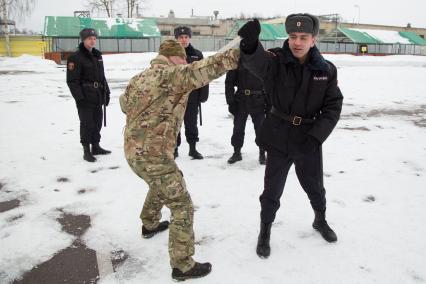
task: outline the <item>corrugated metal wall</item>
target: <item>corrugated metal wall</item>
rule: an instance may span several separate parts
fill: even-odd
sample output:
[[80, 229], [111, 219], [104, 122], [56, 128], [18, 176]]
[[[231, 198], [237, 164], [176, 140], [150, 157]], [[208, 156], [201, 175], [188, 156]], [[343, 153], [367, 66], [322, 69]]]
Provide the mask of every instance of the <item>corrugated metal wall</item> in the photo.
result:
[[[45, 52], [71, 52], [75, 50], [80, 42], [78, 38], [44, 38], [41, 36], [10, 36], [12, 56], [19, 56], [23, 54], [28, 54], [42, 57]], [[97, 47], [103, 52], [117, 53], [120, 52], [130, 53], [135, 52], [157, 52], [161, 41], [172, 37], [162, 37], [160, 38], [128, 39], [98, 39]], [[405, 44], [368, 44], [368, 54], [386, 54], [409, 55], [422, 55], [426, 56], [426, 47], [422, 46]], [[194, 47], [203, 51], [217, 51], [231, 40], [224, 37], [214, 36], [194, 36], [191, 41]], [[355, 54], [359, 53], [360, 48], [360, 44], [348, 43], [318, 42], [317, 45], [321, 52], [334, 53], [346, 53]], [[275, 41], [262, 41], [263, 47], [267, 48], [282, 47], [284, 40], [277, 40]], [[6, 56], [5, 38], [0, 36], [0, 55]]]
[[[13, 36], [13, 35], [9, 37], [12, 56], [15, 57], [25, 54], [33, 55], [38, 56], [43, 56], [45, 52], [50, 52], [50, 45], [49, 43], [50, 39], [44, 40], [42, 36]], [[0, 39], [0, 55], [6, 56], [7, 54], [6, 43], [5, 38], [3, 35]]]
[[[129, 53], [136, 52], [145, 52], [158, 51], [160, 43], [160, 38], [129, 39], [105, 39], [101, 38], [97, 40], [97, 48], [104, 52], [112, 52], [116, 53], [121, 52]], [[52, 46], [51, 48], [53, 52], [67, 52], [76, 50], [80, 41], [78, 38], [55, 38], [52, 42]]]

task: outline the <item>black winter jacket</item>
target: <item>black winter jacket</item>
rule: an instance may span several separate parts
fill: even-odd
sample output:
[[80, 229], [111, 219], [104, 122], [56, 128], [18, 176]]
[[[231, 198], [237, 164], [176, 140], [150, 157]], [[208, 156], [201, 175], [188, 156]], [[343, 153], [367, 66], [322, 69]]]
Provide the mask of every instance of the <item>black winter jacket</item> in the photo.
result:
[[[227, 104], [230, 105], [235, 103], [238, 104], [238, 107], [242, 107], [247, 113], [251, 114], [260, 113], [264, 113], [267, 108], [267, 104], [266, 97], [263, 87], [262, 81], [255, 77], [251, 72], [246, 69], [240, 64], [238, 69], [232, 70], [227, 72], [225, 82], [225, 92]], [[252, 95], [251, 91], [256, 92]], [[235, 86], [237, 87], [237, 91], [235, 91]]]
[[[78, 107], [95, 107], [104, 104], [108, 105], [110, 98], [110, 92], [108, 84], [105, 78], [102, 55], [100, 51], [94, 48], [93, 48], [91, 53], [85, 48], [83, 43], [80, 43], [78, 50], [69, 57], [67, 61], [67, 83], [72, 95], [76, 101]], [[106, 100], [104, 103], [104, 89], [106, 92]]]
[[[209, 93], [209, 85], [207, 85], [202, 87], [191, 92], [188, 99], [188, 103], [197, 104], [197, 105], [201, 102], [203, 103], [207, 101]], [[187, 63], [189, 64], [195, 61], [199, 61], [199, 60], [203, 59], [203, 55], [200, 50], [195, 49], [190, 43], [185, 49], [187, 57]]]
[[309, 135], [315, 138], [319, 143], [323, 143], [333, 130], [339, 119], [342, 107], [343, 97], [337, 83], [337, 69], [332, 63], [324, 59], [316, 47], [310, 49], [308, 57], [303, 65], [293, 56], [286, 40], [283, 47], [274, 49], [269, 52], [265, 51], [260, 43], [253, 54], [241, 53], [241, 60], [243, 65], [264, 82], [264, 87], [269, 96], [273, 107], [282, 113], [289, 115], [296, 115], [304, 118], [315, 119], [313, 123], [307, 124], [303, 123], [297, 126], [275, 115], [269, 115], [264, 122], [257, 140], [258, 144], [268, 150], [273, 150], [294, 156], [299, 155], [303, 152], [300, 147]]

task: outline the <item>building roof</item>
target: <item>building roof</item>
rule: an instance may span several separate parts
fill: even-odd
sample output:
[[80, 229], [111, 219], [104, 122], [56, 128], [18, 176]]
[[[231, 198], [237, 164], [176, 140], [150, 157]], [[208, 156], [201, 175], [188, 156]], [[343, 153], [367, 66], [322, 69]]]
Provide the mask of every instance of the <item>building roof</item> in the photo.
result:
[[[288, 38], [288, 35], [285, 30], [285, 26], [282, 24], [277, 24], [261, 23], [261, 32], [259, 36], [260, 41], [261, 40], [280, 40]], [[248, 21], [237, 21], [235, 25], [230, 31], [227, 36], [228, 37], [233, 38], [237, 36], [237, 34], [238, 30]]]
[[163, 17], [151, 18], [148, 17], [143, 19], [155, 19], [158, 25], [173, 25], [180, 26], [178, 25], [191, 26], [219, 26], [221, 21], [217, 20], [211, 19], [211, 17], [207, 18], [196, 17], [188, 18], [175, 18]]
[[426, 40], [422, 38], [414, 32], [401, 32], [388, 30], [366, 29], [342, 28], [343, 27], [337, 29], [342, 33], [354, 43], [373, 44], [407, 44], [426, 45]]
[[79, 37], [79, 32], [84, 28], [92, 28], [96, 30], [99, 37], [106, 38], [137, 38], [160, 37], [161, 35], [156, 22], [154, 19], [143, 19], [121, 18], [96, 18], [47, 16], [45, 17], [44, 34], [45, 36], [54, 37]]

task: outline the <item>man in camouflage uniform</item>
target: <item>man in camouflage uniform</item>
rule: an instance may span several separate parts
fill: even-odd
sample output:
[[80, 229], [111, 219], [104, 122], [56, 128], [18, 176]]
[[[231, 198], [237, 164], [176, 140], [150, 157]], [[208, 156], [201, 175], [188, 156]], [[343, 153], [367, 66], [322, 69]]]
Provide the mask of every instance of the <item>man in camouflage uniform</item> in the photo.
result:
[[[166, 40], [160, 46], [159, 55], [151, 61], [151, 67], [132, 78], [129, 83], [124, 94], [120, 96], [121, 109], [127, 115], [124, 139], [125, 156], [132, 170], [148, 184], [149, 188], [141, 214], [142, 225], [142, 235], [147, 238], [170, 227], [169, 238], [169, 252], [173, 278], [179, 280], [206, 276], [211, 270], [211, 263], [196, 263], [192, 257], [194, 250], [193, 215], [194, 209], [181, 172], [174, 161], [174, 150], [176, 146], [176, 139], [182, 123], [189, 94], [192, 90], [202, 87], [222, 75], [227, 71], [237, 68], [239, 57], [239, 50], [229, 50], [187, 65], [185, 59], [186, 55], [184, 49], [176, 40]], [[167, 221], [160, 222], [163, 204], [171, 210], [171, 224]]]

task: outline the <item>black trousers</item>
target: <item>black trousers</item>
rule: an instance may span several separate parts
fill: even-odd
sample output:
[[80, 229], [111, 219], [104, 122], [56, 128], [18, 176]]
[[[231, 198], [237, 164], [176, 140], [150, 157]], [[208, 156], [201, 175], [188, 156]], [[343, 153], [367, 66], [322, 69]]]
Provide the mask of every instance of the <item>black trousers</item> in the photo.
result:
[[[231, 145], [235, 148], [242, 148], [244, 142], [245, 130], [247, 119], [249, 114], [242, 108], [239, 108], [234, 118], [233, 125], [234, 123], [233, 130], [233, 134], [231, 138]], [[256, 138], [258, 134], [261, 126], [265, 118], [264, 112], [254, 114], [250, 114], [254, 126]]]
[[[187, 106], [184, 117], [184, 121], [185, 133], [186, 139], [189, 144], [194, 144], [199, 141], [199, 139], [198, 134], [199, 134], [197, 125], [198, 119], [198, 103], [188, 103]], [[181, 136], [180, 131], [177, 138], [177, 146], [180, 146], [181, 142]]]
[[77, 107], [80, 121], [80, 142], [83, 144], [92, 144], [99, 143], [101, 138], [100, 132], [102, 127], [103, 114], [101, 105], [94, 107], [90, 107], [86, 108], [82, 107]]
[[261, 209], [261, 221], [265, 223], [270, 223], [274, 221], [277, 212], [280, 206], [280, 201], [285, 185], [286, 180], [290, 167], [295, 164], [296, 175], [302, 187], [308, 196], [313, 209], [317, 211], [325, 211], [326, 205], [325, 191], [322, 180], [322, 169], [320, 151], [318, 150], [315, 152], [296, 159], [288, 157], [284, 157], [271, 151], [268, 151], [264, 180], [264, 191], [260, 197]]

